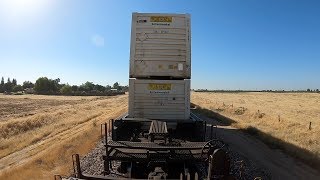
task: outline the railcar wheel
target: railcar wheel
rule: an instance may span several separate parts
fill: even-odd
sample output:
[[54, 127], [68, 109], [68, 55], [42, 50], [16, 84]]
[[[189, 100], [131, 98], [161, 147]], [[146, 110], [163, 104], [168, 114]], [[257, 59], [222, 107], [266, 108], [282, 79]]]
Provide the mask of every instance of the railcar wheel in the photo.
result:
[[205, 162], [208, 162], [209, 158], [209, 156], [213, 154], [213, 152], [217, 149], [225, 149], [226, 152], [228, 152], [228, 149], [227, 144], [226, 144], [221, 140], [217, 139], [213, 139], [209, 141], [203, 146], [203, 147], [201, 151], [201, 156], [200, 156], [202, 160], [206, 155]]

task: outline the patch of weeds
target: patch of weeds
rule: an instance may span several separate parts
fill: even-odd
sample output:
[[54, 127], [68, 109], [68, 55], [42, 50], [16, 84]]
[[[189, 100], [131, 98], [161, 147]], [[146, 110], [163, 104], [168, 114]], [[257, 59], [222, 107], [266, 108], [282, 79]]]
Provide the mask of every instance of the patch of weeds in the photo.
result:
[[73, 147], [73, 145], [69, 144], [65, 144], [64, 146], [63, 144], [63, 149], [67, 150]]
[[258, 118], [263, 118], [265, 115], [265, 113], [260, 113], [258, 116]]
[[37, 159], [36, 161], [35, 159], [35, 163], [38, 165], [41, 165], [45, 162], [41, 159]]
[[238, 115], [242, 115], [246, 112], [247, 108], [241, 107], [237, 108], [234, 112], [234, 114]]
[[34, 139], [33, 139], [31, 143], [32, 144], [34, 144], [38, 142], [43, 138], [39, 137]]
[[0, 150], [3, 150], [8, 148], [10, 146], [6, 145], [0, 145]]
[[223, 112], [225, 110], [221, 108], [219, 108], [215, 110], [218, 112]]
[[265, 113], [261, 112], [259, 110], [255, 113], [254, 117], [257, 118], [261, 119], [262, 118], [266, 115]]
[[0, 127], [0, 137], [4, 138], [8, 138], [15, 135], [24, 133], [31, 130], [42, 127], [43, 125], [48, 123], [50, 121], [47, 121], [44, 117], [40, 117], [39, 119], [34, 120], [30, 120], [22, 122], [11, 122], [7, 124], [2, 127]]

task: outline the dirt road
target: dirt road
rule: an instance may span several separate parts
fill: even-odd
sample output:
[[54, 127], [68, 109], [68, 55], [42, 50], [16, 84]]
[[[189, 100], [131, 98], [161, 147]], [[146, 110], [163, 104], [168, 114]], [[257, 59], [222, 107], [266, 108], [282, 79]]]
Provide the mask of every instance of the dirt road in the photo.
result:
[[204, 119], [209, 123], [208, 127], [211, 124], [217, 125], [217, 137], [222, 139], [226, 143], [227, 143], [232, 150], [251, 160], [252, 162], [257, 163], [257, 165], [266, 169], [270, 174], [272, 179], [288, 179], [286, 180], [302, 179], [315, 180], [320, 178], [320, 172], [315, 170], [304, 164], [288, 156], [280, 151], [276, 149], [272, 149], [254, 137], [250, 135], [246, 134], [242, 132], [238, 129], [230, 126], [226, 126], [213, 119], [200, 116]]

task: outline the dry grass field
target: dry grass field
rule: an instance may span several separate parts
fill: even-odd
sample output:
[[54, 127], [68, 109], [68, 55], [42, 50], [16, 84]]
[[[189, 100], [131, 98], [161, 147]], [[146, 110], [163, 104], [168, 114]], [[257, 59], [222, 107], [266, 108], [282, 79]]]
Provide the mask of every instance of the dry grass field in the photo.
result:
[[[112, 97], [82, 97], [27, 95], [16, 96], [6, 95], [0, 95], [0, 179], [36, 179], [52, 179], [54, 174], [69, 174], [71, 169], [71, 155], [75, 153], [85, 154], [94, 147], [100, 136], [100, 124], [112, 118], [116, 118], [127, 110], [128, 95], [124, 95]], [[265, 140], [274, 141], [275, 138], [311, 153], [320, 159], [320, 94], [310, 93], [208, 93], [192, 92], [191, 99], [193, 103], [214, 112], [217, 112], [235, 121], [233, 125], [242, 129], [253, 127], [266, 134]], [[307, 154], [283, 143], [281, 144], [288, 152], [301, 158]], [[309, 122], [313, 123], [309, 131]], [[308, 156], [303, 158], [308, 161]]]
[[[254, 129], [255, 131], [250, 133], [258, 135], [264, 140], [279, 146], [287, 152], [310, 163], [320, 159], [320, 94], [314, 93], [228, 93], [192, 92], [191, 101], [195, 104], [201, 107], [220, 114], [235, 121], [233, 125], [241, 129], [247, 130]], [[312, 122], [311, 130], [309, 130], [309, 123]]]
[[19, 96], [0, 95], [0, 179], [52, 179], [54, 174], [69, 174], [71, 167], [71, 155], [74, 153], [86, 154], [90, 149], [94, 147], [100, 136], [100, 124], [106, 122], [110, 119], [118, 117], [127, 110], [127, 95], [116, 96], [112, 97], [82, 97], [60, 96], [23, 95]]

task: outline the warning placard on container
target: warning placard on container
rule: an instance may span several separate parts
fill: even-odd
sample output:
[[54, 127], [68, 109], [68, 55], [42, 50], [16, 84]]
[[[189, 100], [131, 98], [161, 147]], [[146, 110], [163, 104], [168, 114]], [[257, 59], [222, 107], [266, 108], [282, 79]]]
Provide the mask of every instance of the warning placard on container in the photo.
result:
[[150, 18], [150, 22], [172, 22], [172, 17], [170, 16], [151, 16]]
[[150, 90], [171, 90], [171, 84], [163, 84], [149, 83], [148, 88]]

